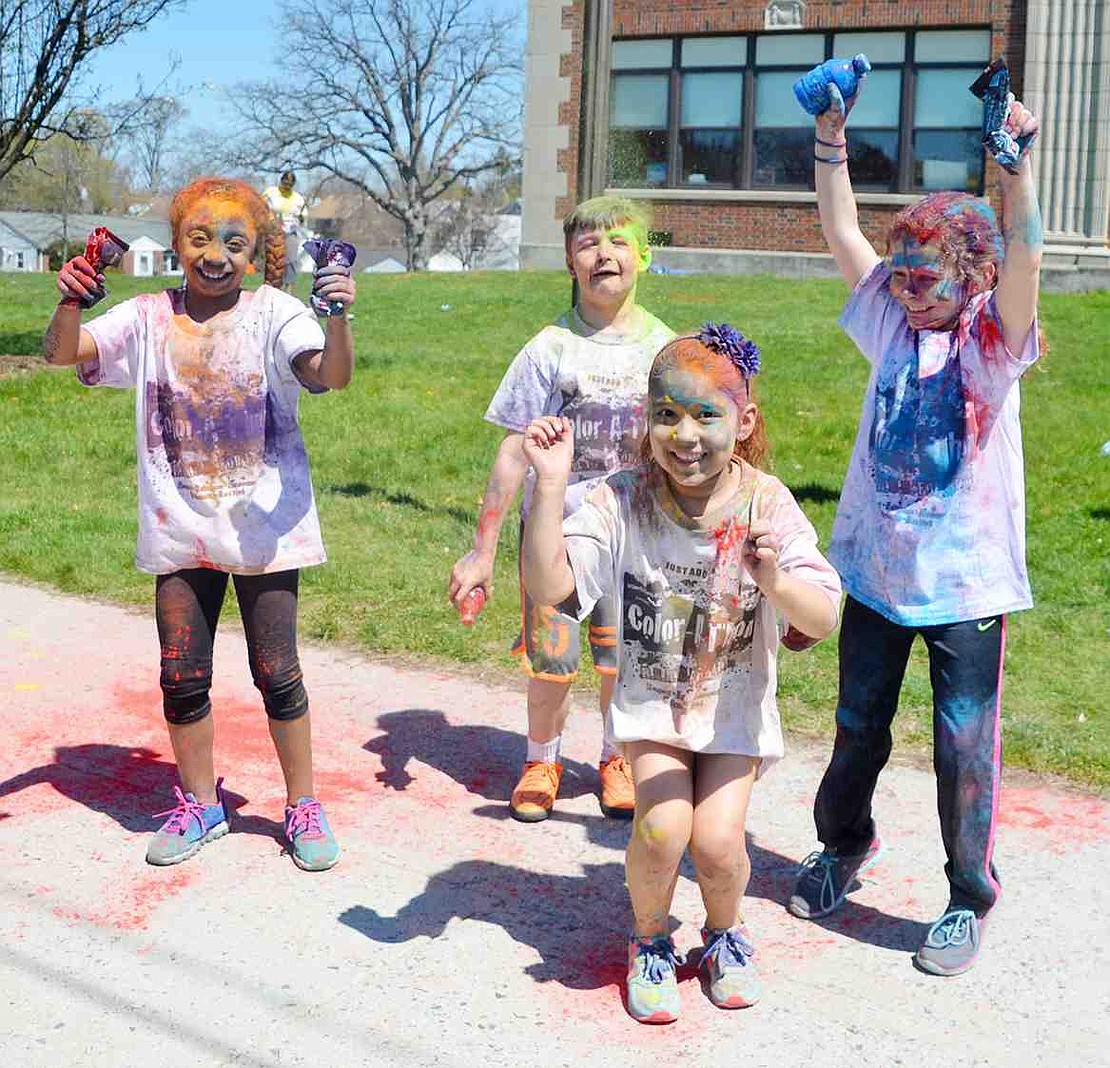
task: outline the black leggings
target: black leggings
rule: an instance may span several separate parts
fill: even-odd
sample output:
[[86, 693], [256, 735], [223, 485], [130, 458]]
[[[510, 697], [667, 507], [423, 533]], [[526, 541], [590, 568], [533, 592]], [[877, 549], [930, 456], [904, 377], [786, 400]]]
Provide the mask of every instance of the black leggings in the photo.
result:
[[[161, 648], [161, 685], [167, 722], [182, 725], [201, 721], [211, 712], [210, 696], [213, 643], [229, 577], [227, 572], [210, 569], [186, 569], [156, 577], [156, 618]], [[308, 699], [303, 683], [296, 645], [296, 618], [299, 571], [293, 570], [257, 575], [234, 575], [234, 583], [247, 641], [249, 663], [255, 686], [261, 691], [267, 715], [274, 720], [294, 720], [308, 712]]]

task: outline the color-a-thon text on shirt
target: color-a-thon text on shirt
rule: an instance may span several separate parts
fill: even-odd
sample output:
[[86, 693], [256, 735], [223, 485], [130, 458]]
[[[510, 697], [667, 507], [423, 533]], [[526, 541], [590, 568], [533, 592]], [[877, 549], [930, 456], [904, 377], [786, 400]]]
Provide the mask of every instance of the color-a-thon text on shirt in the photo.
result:
[[97, 343], [98, 357], [77, 367], [83, 384], [136, 389], [135, 416], [138, 469], [139, 526], [136, 561], [138, 569], [160, 575], [185, 568], [210, 567], [243, 574], [288, 570], [322, 563], [325, 559], [305, 449], [298, 422], [299, 383], [291, 363], [298, 354], [324, 348], [324, 335], [313, 315], [300, 300], [264, 285], [255, 292], [243, 291], [235, 308], [201, 324], [185, 315], [183, 289], [143, 295], [119, 304], [85, 326]]
[[742, 561], [742, 551], [752, 518], [766, 520], [779, 539], [782, 571], [819, 586], [838, 610], [841, 588], [836, 572], [818, 551], [816, 533], [785, 486], [776, 479], [745, 464], [739, 491], [724, 507], [694, 522], [676, 505], [659, 470], [639, 467], [612, 475], [593, 487], [580, 507], [563, 521], [564, 536], [574, 575], [579, 617], [583, 619], [599, 598], [613, 596], [618, 606], [618, 679], [608, 715], [607, 736], [621, 742], [651, 740], [687, 750], [761, 757], [761, 772], [782, 756], [784, 745], [776, 699], [778, 647], [783, 628]]
[[890, 272], [882, 261], [854, 288], [840, 323], [872, 365], [857, 438], [839, 503], [828, 555], [840, 573], [847, 594], [900, 625], [925, 626], [982, 618], [1028, 608], [1032, 603], [1025, 562], [1024, 478], [1017, 380], [1039, 357], [1036, 322], [1019, 356], [1006, 349], [993, 292], [970, 299], [953, 331], [912, 330], [902, 305], [889, 293]]
[[[631, 327], [623, 331], [611, 327], [594, 331], [573, 309], [535, 335], [512, 360], [485, 414], [486, 420], [509, 430], [523, 432], [532, 421], [548, 414], [567, 417], [574, 426], [574, 456], [570, 480], [571, 486], [632, 466], [646, 426], [645, 407], [648, 373], [657, 352], [676, 335], [665, 324], [638, 306]], [[533, 481], [530, 471], [524, 492], [525, 509], [530, 498]], [[568, 494], [568, 509], [581, 499], [572, 492]]]

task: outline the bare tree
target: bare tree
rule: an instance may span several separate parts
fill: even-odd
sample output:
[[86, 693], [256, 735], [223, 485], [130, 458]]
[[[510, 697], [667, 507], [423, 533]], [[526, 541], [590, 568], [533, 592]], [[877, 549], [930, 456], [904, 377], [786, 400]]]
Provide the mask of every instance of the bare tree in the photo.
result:
[[441, 203], [435, 215], [433, 230], [435, 245], [457, 257], [464, 269], [469, 270], [485, 266], [503, 256], [507, 250], [507, 244], [499, 226], [499, 214], [508, 205], [505, 182], [499, 178], [479, 185], [467, 184]]
[[254, 137], [240, 162], [257, 166], [315, 168], [353, 184], [402, 225], [409, 270], [426, 267], [430, 205], [457, 184], [504, 166], [507, 153], [516, 154], [519, 139], [522, 55], [518, 14], [499, 15], [475, 0], [308, 0], [284, 5], [285, 50], [281, 82], [239, 88], [232, 103]]
[[187, 116], [187, 110], [175, 96], [157, 96], [150, 98], [131, 125], [128, 140], [128, 157], [135, 167], [137, 179], [152, 193], [159, 192], [165, 180], [165, 167], [174, 129]]
[[181, 6], [188, 0], [5, 0], [0, 10], [0, 179], [20, 161], [31, 157], [37, 143], [55, 133], [67, 133], [76, 138], [83, 136], [73, 121], [87, 103], [73, 100], [73, 90], [90, 57], [134, 31], [143, 29], [163, 11]]

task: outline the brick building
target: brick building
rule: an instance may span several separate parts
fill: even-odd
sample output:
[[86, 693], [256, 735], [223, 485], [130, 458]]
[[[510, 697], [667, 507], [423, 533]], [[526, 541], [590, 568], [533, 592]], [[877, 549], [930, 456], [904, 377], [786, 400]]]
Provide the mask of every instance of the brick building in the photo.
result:
[[1110, 3], [1103, 0], [529, 0], [521, 265], [554, 267], [562, 264], [561, 216], [576, 200], [605, 191], [624, 193], [648, 205], [661, 249], [656, 262], [699, 270], [775, 269], [805, 273], [827, 270], [813, 192], [812, 121], [796, 104], [790, 87], [796, 77], [827, 57], [865, 52], [875, 66], [850, 122], [851, 167], [864, 231], [880, 246], [892, 214], [930, 190], [959, 188], [997, 199], [980, 144], [981, 105], [966, 89], [992, 56], [1006, 56], [1016, 92], [1043, 118], [1035, 163], [1051, 265], [1068, 270], [1110, 271]]

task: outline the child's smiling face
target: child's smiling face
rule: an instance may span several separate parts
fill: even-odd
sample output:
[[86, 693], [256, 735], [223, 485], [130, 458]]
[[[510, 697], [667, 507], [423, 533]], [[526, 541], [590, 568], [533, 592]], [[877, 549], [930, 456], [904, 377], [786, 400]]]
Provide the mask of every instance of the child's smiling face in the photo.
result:
[[622, 303], [635, 286], [645, 254], [630, 227], [617, 226], [608, 228], [578, 229], [567, 242], [567, 265], [576, 278], [582, 298], [592, 304], [611, 305]]
[[946, 262], [938, 243], [932, 240], [924, 244], [909, 238], [892, 242], [889, 261], [891, 275], [890, 292], [905, 308], [910, 327], [914, 329], [947, 330], [954, 327], [969, 295], [968, 288], [957, 276], [953, 267]]
[[175, 237], [175, 243], [188, 288], [199, 295], [210, 298], [224, 297], [238, 290], [254, 255], [258, 234], [256, 227], [245, 210], [233, 201], [209, 197], [197, 203], [182, 219]]
[[715, 383], [712, 376], [691, 365], [666, 364], [651, 376], [649, 388], [649, 442], [653, 458], [665, 474], [679, 505], [708, 499], [731, 461], [737, 436], [751, 434], [757, 407], [749, 402], [739, 409], [735, 400]]

